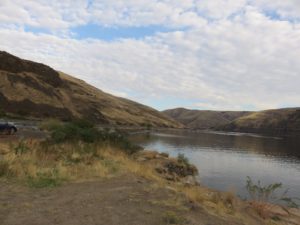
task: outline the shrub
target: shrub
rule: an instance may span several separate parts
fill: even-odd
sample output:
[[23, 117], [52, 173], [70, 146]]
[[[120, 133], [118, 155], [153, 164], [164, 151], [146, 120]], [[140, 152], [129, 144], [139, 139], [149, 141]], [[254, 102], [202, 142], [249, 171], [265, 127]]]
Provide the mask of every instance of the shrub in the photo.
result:
[[39, 127], [41, 130], [45, 130], [52, 131], [56, 129], [62, 125], [62, 122], [56, 119], [50, 119], [43, 121], [39, 126]]
[[99, 131], [95, 128], [90, 123], [82, 121], [74, 121], [76, 122], [71, 122], [59, 125], [60, 126], [52, 127], [51, 134], [51, 139], [56, 143], [60, 143], [68, 141], [83, 141], [88, 143], [92, 143], [96, 141], [98, 139], [99, 135]]
[[124, 151], [128, 154], [132, 154], [142, 150], [142, 147], [139, 146], [132, 143], [127, 139], [125, 135], [118, 132], [114, 132], [108, 133], [110, 132], [102, 134], [105, 138], [104, 137], [104, 141], [106, 141], [111, 145], [115, 147], [117, 147]]
[[277, 192], [281, 190], [283, 187], [282, 183], [275, 183], [267, 185], [262, 185], [260, 180], [255, 183], [254, 183], [250, 177], [247, 177], [246, 186], [246, 188], [250, 197], [252, 204], [257, 210], [259, 214], [260, 215], [264, 218], [268, 217], [267, 215], [270, 208], [271, 207], [272, 209], [273, 205], [272, 204], [279, 204], [281, 203], [280, 207], [284, 210], [289, 213], [288, 209], [281, 204], [284, 203], [287, 207], [292, 208], [297, 208], [299, 207], [295, 200], [298, 200], [294, 198], [287, 197], [288, 189], [284, 190], [278, 196]]
[[127, 139], [125, 135], [117, 131], [112, 132], [107, 129], [101, 131], [96, 128], [93, 124], [87, 121], [81, 120], [76, 121], [62, 124], [55, 126], [51, 126], [52, 130], [51, 130], [51, 137], [50, 142], [57, 144], [57, 143], [70, 142], [74, 142], [81, 141], [87, 143], [98, 143], [110, 145], [114, 146], [127, 153], [130, 154], [134, 153], [142, 149], [141, 147], [133, 144]]
[[255, 184], [250, 177], [247, 177], [246, 186], [246, 188], [250, 196], [251, 200], [256, 201], [260, 201], [265, 202], [274, 203], [282, 201], [287, 203], [289, 207], [298, 208], [298, 205], [294, 202], [292, 198], [286, 197], [287, 193], [288, 193], [288, 189], [284, 190], [280, 196], [276, 195], [276, 191], [278, 191], [283, 188], [283, 187], [282, 183], [275, 183], [263, 186], [260, 180]]

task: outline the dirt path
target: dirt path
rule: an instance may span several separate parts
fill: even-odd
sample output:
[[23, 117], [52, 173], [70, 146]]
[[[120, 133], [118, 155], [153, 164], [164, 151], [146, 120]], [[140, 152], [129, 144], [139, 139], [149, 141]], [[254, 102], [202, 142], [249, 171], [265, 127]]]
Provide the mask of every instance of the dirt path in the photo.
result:
[[5, 225], [102, 225], [151, 225], [170, 224], [229, 225], [241, 224], [233, 221], [226, 222], [219, 218], [208, 214], [199, 207], [195, 207], [182, 196], [174, 193], [172, 190], [166, 189], [154, 188], [149, 181], [132, 176], [125, 176], [106, 180], [80, 183], [66, 184], [60, 187], [52, 189], [32, 189], [14, 184], [0, 183], [0, 224]]

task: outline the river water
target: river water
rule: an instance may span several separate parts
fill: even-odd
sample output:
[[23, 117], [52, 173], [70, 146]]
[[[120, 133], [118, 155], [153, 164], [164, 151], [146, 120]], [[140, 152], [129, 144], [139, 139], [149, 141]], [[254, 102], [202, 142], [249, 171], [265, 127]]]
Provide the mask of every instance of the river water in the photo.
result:
[[148, 134], [139, 134], [132, 137], [134, 142], [141, 145], [147, 149], [162, 152], [167, 152], [172, 156], [176, 156], [181, 152], [188, 158], [190, 162], [197, 166], [199, 173], [199, 178], [200, 183], [211, 188], [223, 191], [232, 191], [242, 197], [246, 197], [247, 193], [245, 188], [247, 175], [254, 181], [260, 180], [262, 184], [283, 183], [283, 189], [289, 189], [287, 196], [300, 198], [300, 138], [286, 138], [244, 134], [240, 133], [202, 132], [174, 131], [172, 132], [152, 132]]

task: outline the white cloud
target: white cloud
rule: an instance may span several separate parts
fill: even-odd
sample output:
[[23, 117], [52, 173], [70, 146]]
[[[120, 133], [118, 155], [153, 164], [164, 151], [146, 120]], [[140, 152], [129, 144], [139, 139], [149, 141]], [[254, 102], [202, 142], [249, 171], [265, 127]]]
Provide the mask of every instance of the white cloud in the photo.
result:
[[290, 18], [300, 19], [300, 1], [298, 0], [253, 0], [254, 4], [264, 10], [272, 10], [276, 12], [282, 17], [292, 19]]
[[[291, 17], [297, 18], [300, 13], [297, 9], [297, 1], [287, 0], [283, 5], [278, 1], [271, 5], [273, 1], [261, 0], [246, 1], [242, 0], [212, 1], [166, 1], [135, 0], [120, 1], [98, 1], [91, 7], [84, 1], [66, 1], [62, 3], [54, 1], [49, 4], [30, 0], [28, 4], [23, 1], [5, 1], [0, 3], [0, 48], [25, 58], [45, 63], [85, 80], [104, 90], [145, 103], [153, 99], [176, 98], [181, 104], [185, 99], [191, 107], [201, 107], [213, 109], [242, 109], [250, 106], [257, 109], [274, 108], [283, 106], [300, 105], [300, 91], [298, 87], [300, 82], [300, 26], [295, 22], [277, 20], [263, 14], [265, 9], [272, 6], [277, 12], [284, 12]], [[140, 40], [130, 39], [121, 39], [109, 42], [93, 39], [77, 40], [70, 36], [57, 35], [58, 31], [67, 32], [70, 27], [91, 21], [110, 26], [134, 26], [156, 24], [175, 27], [190, 26], [187, 30], [161, 33]], [[57, 30], [51, 34], [36, 34], [24, 31], [22, 25], [29, 25]], [[16, 15], [12, 19], [7, 15]]]
[[207, 17], [215, 19], [225, 18], [241, 10], [246, 5], [247, 1], [247, 0], [204, 0], [200, 1], [196, 1], [197, 9], [201, 13], [202, 13]]

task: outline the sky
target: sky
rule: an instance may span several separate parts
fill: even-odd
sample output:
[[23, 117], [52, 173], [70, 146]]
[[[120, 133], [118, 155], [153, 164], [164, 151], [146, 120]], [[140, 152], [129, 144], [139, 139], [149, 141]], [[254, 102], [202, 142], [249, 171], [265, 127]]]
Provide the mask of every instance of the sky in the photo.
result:
[[43, 63], [81, 79], [107, 92], [145, 104], [160, 110], [178, 107], [215, 110], [256, 110], [300, 106], [300, 0], [294, 0], [89, 0], [0, 0], [0, 49], [23, 58]]

